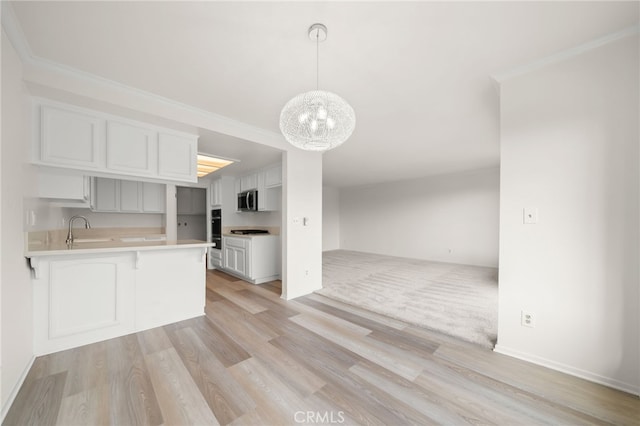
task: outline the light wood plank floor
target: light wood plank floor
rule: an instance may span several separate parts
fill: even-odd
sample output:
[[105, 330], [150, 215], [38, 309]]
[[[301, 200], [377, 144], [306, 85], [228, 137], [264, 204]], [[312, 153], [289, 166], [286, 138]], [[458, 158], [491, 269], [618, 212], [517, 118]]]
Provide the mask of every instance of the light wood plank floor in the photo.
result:
[[524, 424], [639, 424], [640, 400], [634, 396], [530, 364], [313, 294], [288, 302], [280, 299], [278, 281], [256, 287], [219, 272], [208, 272], [206, 316], [38, 358], [5, 419], [4, 425], [217, 425], [371, 424], [378, 425], [425, 424]]

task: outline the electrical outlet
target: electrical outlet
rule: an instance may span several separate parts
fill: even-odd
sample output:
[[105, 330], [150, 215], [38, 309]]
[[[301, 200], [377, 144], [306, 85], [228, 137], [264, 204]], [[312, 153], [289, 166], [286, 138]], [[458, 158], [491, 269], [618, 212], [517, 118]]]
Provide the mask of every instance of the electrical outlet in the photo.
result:
[[521, 325], [527, 327], [534, 328], [535, 326], [535, 322], [536, 318], [534, 314], [532, 312], [523, 310], [522, 312], [521, 310]]
[[526, 224], [537, 224], [538, 222], [538, 209], [533, 207], [525, 207], [523, 210], [523, 223]]

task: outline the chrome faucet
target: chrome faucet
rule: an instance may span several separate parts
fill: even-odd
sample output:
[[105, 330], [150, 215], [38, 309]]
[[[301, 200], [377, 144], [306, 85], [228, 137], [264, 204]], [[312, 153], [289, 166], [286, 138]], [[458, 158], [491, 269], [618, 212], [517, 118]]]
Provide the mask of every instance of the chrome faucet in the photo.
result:
[[78, 215], [74, 215], [76, 216], [71, 217], [69, 221], [68, 236], [67, 234], [66, 243], [69, 244], [73, 244], [74, 238], [72, 232], [73, 221], [76, 219], [83, 219], [85, 223], [85, 228], [90, 230], [91, 226], [87, 218], [83, 216]]

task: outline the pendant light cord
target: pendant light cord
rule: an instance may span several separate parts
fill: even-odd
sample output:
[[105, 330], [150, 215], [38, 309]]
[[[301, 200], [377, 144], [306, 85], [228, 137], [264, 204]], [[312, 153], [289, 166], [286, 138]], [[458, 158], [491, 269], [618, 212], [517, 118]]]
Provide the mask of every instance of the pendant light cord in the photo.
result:
[[320, 31], [318, 28], [316, 31], [316, 46], [317, 56], [316, 54], [317, 69], [316, 90], [319, 90], [319, 35]]

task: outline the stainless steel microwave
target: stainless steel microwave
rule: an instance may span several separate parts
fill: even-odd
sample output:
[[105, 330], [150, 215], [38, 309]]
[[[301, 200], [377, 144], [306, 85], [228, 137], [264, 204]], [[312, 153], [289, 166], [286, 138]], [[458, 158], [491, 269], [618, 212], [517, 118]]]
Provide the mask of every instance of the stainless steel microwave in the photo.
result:
[[238, 193], [237, 200], [237, 211], [258, 211], [258, 190], [249, 190]]

